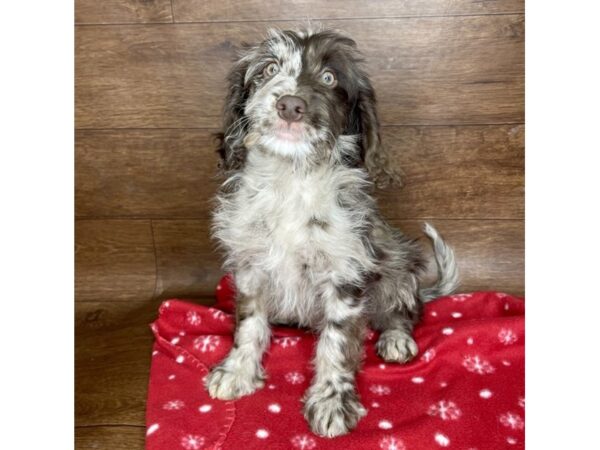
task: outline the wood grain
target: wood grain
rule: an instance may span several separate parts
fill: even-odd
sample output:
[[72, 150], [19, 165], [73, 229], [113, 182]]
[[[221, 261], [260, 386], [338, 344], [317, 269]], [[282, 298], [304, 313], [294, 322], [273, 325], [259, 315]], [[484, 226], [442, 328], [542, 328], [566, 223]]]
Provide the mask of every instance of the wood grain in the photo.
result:
[[155, 260], [150, 220], [137, 221], [129, 220], [78, 220], [75, 224], [75, 301], [88, 301], [100, 298], [125, 301], [133, 299], [152, 299], [155, 282]]
[[120, 216], [151, 217], [208, 217], [210, 209], [209, 201], [213, 196], [219, 184], [216, 178], [218, 158], [210, 130], [80, 130], [76, 132], [75, 181], [75, 193], [76, 213], [77, 217]]
[[[518, 220], [487, 221], [473, 220], [436, 220], [429, 221], [443, 236], [447, 243], [454, 248], [462, 282], [457, 292], [469, 292], [483, 290], [490, 290], [504, 292], [516, 295], [523, 295], [525, 287], [524, 280], [524, 221]], [[431, 247], [421, 231], [423, 220], [395, 220], [390, 222], [410, 236], [419, 237], [426, 249], [431, 263], [429, 268], [427, 280], [433, 280], [435, 276]]]
[[286, 0], [251, 0], [241, 3], [234, 0], [225, 0], [217, 2], [207, 2], [203, 0], [173, 0], [173, 7], [176, 22], [204, 21], [270, 20], [291, 19], [299, 20], [333, 18], [356, 18], [408, 16], [480, 14], [524, 12], [523, 0], [493, 0], [481, 1], [459, 0], [413, 0], [409, 1], [387, 0], [370, 1], [358, 0], [331, 0], [327, 1], [305, 0], [296, 1]]
[[134, 302], [130, 303], [102, 302], [79, 303], [76, 307], [76, 342], [75, 355], [76, 399], [75, 408], [77, 425], [129, 424], [144, 425], [144, 413], [153, 338], [148, 324], [156, 317], [158, 302]]
[[[523, 220], [439, 220], [430, 221], [440, 231], [455, 250], [463, 281], [460, 291], [487, 290], [498, 290], [521, 295], [525, 289], [523, 276], [524, 266], [523, 258], [524, 242]], [[214, 251], [214, 244], [208, 240], [209, 224], [207, 220], [154, 220], [154, 227], [157, 250], [158, 277], [157, 292], [163, 297], [175, 296], [184, 297], [199, 297], [211, 295], [222, 273], [220, 269], [220, 255]], [[414, 237], [424, 236], [420, 230], [422, 220], [391, 220], [392, 224]], [[423, 238], [424, 247], [429, 248], [429, 243]], [[430, 277], [435, 273], [432, 266], [429, 271]]]
[[157, 284], [156, 291], [157, 295], [163, 298], [170, 297], [199, 297], [213, 295], [216, 284], [222, 275], [220, 254], [216, 249], [215, 243], [210, 239], [210, 222], [206, 220], [154, 220], [153, 224], [156, 247], [157, 261]]
[[[523, 218], [524, 127], [520, 125], [502, 126], [403, 127], [384, 127], [381, 132], [385, 145], [393, 150], [393, 166], [404, 173], [405, 186], [401, 190], [392, 189], [379, 193], [379, 204], [387, 218], [415, 218], [419, 217], [501, 219]], [[210, 216], [211, 202], [220, 182], [216, 175], [217, 158], [210, 130], [79, 130], [76, 134], [76, 213], [78, 217], [101, 217], [206, 218]]]
[[[435, 124], [522, 123], [524, 118], [524, 19], [522, 15], [491, 15], [487, 16], [334, 21], [323, 23], [343, 30], [356, 39], [367, 60], [367, 65], [380, 100], [380, 116], [384, 124]], [[242, 41], [255, 41], [265, 34], [265, 23], [218, 23], [178, 25], [102, 26], [77, 27], [76, 36], [76, 124], [78, 128], [175, 128], [218, 127], [225, 88], [224, 79], [236, 49]], [[295, 23], [281, 22], [279, 27], [294, 27]]]
[[170, 0], [104, 0], [100, 1], [94, 0], [75, 0], [75, 22], [79, 24], [84, 23], [109, 23], [113, 24], [126, 23], [145, 23], [150, 22], [169, 23], [173, 20]]
[[[75, 310], [75, 360], [76, 426], [92, 426], [118, 424], [141, 426], [145, 425], [145, 408], [153, 338], [149, 324], [156, 319], [160, 301], [135, 301], [127, 302], [100, 301], [77, 303]], [[195, 301], [207, 305], [215, 302], [212, 297]]]
[[118, 426], [78, 427], [75, 430], [75, 450], [143, 450], [145, 447], [145, 433], [146, 431], [144, 426]]
[[384, 144], [393, 150], [392, 166], [403, 174], [404, 188], [392, 188], [379, 192], [378, 203], [384, 215], [390, 219], [411, 218], [462, 219], [519, 219], [524, 217], [524, 126], [520, 125], [502, 126], [400, 127], [385, 127], [382, 134]]

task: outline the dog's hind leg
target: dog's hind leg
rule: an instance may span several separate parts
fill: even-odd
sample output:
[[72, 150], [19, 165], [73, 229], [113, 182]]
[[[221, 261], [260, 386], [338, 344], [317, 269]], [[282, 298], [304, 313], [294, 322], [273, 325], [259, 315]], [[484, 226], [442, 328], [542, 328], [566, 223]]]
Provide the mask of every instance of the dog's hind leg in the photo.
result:
[[379, 356], [386, 361], [391, 362], [406, 363], [418, 354], [418, 347], [412, 336], [413, 326], [418, 320], [420, 315], [421, 303], [416, 297], [413, 289], [409, 286], [400, 286], [394, 282], [394, 292], [386, 293], [385, 287], [380, 286], [377, 290], [377, 295], [390, 295], [386, 301], [381, 301], [375, 304], [371, 316], [371, 327], [381, 332], [376, 345], [376, 350]]

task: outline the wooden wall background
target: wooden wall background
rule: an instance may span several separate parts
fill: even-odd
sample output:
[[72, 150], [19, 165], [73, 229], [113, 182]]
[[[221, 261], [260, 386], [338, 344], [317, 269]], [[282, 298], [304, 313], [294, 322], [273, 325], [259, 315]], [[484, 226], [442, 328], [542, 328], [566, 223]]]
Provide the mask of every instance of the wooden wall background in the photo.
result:
[[221, 273], [219, 259], [208, 236], [210, 203], [219, 181], [213, 177], [217, 161], [210, 135], [217, 129], [225, 87], [224, 78], [239, 43], [261, 39], [267, 27], [293, 27], [309, 18], [352, 35], [364, 53], [378, 96], [385, 145], [396, 149], [393, 164], [404, 171], [406, 185], [402, 190], [380, 192], [380, 204], [387, 218], [416, 237], [423, 219], [433, 222], [455, 248], [463, 275], [463, 290], [492, 289], [522, 294], [524, 290], [524, 5], [522, 0], [331, 0], [325, 1], [235, 0], [75, 0], [76, 177], [76, 448], [143, 449], [145, 400], [151, 339], [146, 325], [153, 319], [158, 302], [168, 296], [209, 299]]

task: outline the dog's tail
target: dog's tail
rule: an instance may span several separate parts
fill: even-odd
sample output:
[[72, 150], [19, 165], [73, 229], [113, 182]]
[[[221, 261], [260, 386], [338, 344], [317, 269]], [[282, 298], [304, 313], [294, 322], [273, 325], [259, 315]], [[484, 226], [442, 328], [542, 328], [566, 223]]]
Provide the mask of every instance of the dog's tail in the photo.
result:
[[452, 248], [447, 245], [434, 227], [425, 222], [423, 229], [424, 233], [429, 237], [432, 242], [437, 269], [437, 279], [434, 285], [419, 290], [419, 296], [422, 301], [426, 302], [438, 297], [451, 294], [460, 285], [459, 273], [454, 254]]

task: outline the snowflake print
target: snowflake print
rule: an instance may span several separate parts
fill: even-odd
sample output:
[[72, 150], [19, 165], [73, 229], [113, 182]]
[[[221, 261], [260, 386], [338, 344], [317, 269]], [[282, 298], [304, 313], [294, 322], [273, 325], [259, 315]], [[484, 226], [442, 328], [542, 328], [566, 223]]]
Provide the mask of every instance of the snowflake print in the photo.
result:
[[510, 412], [505, 413], [499, 416], [499, 420], [501, 424], [514, 430], [522, 430], [524, 427], [524, 423], [520, 416]]
[[525, 408], [525, 398], [523, 397], [519, 397], [518, 401], [518, 405], [522, 408]]
[[305, 379], [304, 375], [298, 372], [290, 372], [285, 375], [285, 379], [291, 384], [301, 384]]
[[297, 337], [285, 337], [275, 338], [274, 341], [275, 344], [283, 348], [293, 347], [297, 345], [297, 344], [300, 340], [300, 337], [296, 336]]
[[450, 440], [447, 436], [442, 433], [438, 432], [436, 432], [434, 436], [435, 441], [442, 447], [446, 447], [450, 445]]
[[499, 333], [498, 332], [498, 337], [499, 341], [505, 345], [510, 345], [516, 342], [517, 341], [517, 337], [513, 331], [509, 329], [501, 329]]
[[469, 294], [458, 294], [451, 296], [451, 297], [454, 302], [463, 302], [467, 299], [471, 297], [471, 295]]
[[184, 401], [178, 400], [171, 400], [164, 404], [163, 407], [164, 410], [177, 410], [182, 409], [185, 405]]
[[443, 420], [456, 420], [462, 415], [462, 411], [452, 401], [448, 401], [442, 400], [437, 403], [430, 406], [428, 410], [428, 414], [432, 416], [439, 416]]
[[219, 346], [220, 340], [218, 336], [206, 335], [208, 336], [201, 336], [195, 339], [193, 344], [195, 349], [203, 353], [215, 351], [214, 350]]
[[186, 320], [192, 325], [199, 325], [201, 322], [201, 316], [197, 313], [194, 311], [188, 311], [186, 315]]
[[388, 395], [391, 393], [391, 389], [387, 386], [381, 385], [371, 385], [369, 389], [371, 392], [379, 396]]
[[311, 437], [307, 435], [295, 435], [291, 440], [292, 446], [300, 450], [310, 450], [316, 448], [316, 441]]
[[373, 329], [368, 329], [366, 336], [366, 340], [370, 341], [370, 340], [374, 339], [375, 335], [375, 331], [371, 330]]
[[436, 352], [435, 349], [431, 348], [426, 351], [423, 354], [420, 359], [424, 362], [429, 362], [436, 356]]
[[225, 320], [227, 316], [226, 315], [223, 311], [216, 309], [212, 309], [211, 312], [213, 318], [220, 321], [224, 321]]
[[405, 450], [406, 448], [404, 444], [401, 439], [391, 436], [386, 436], [379, 441], [379, 448], [382, 450]]
[[187, 450], [199, 450], [203, 446], [205, 441], [204, 437], [197, 435], [193, 435], [189, 434], [182, 437], [181, 442], [181, 447]]
[[495, 372], [495, 369], [488, 361], [484, 360], [477, 355], [474, 356], [468, 355], [464, 357], [462, 365], [470, 372], [481, 374], [489, 374]]

